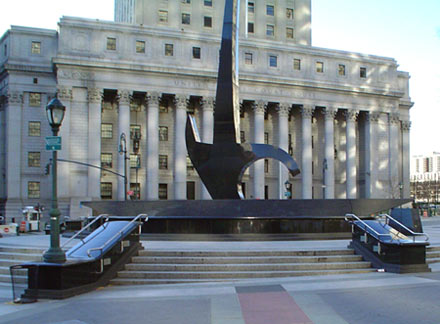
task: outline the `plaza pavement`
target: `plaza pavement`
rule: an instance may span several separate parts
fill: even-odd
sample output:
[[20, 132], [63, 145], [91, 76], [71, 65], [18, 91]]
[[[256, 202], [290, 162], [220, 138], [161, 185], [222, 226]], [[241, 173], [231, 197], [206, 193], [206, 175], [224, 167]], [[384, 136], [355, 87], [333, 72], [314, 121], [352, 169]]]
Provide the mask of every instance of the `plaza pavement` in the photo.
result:
[[[63, 300], [40, 300], [36, 303], [23, 305], [11, 303], [12, 296], [10, 285], [0, 286], [0, 323], [21, 324], [89, 324], [102, 323], [111, 324], [140, 323], [163, 324], [318, 324], [440, 324], [440, 264], [432, 264], [432, 273], [410, 274], [403, 275], [377, 272], [361, 274], [300, 277], [294, 278], [246, 280], [235, 282], [137, 286], [108, 286], [89, 293]], [[300, 250], [330, 248], [346, 248], [348, 240], [329, 241], [240, 242], [143, 242], [146, 249], [171, 249], [186, 250], [199, 249], [214, 250], [235, 249], [274, 250], [295, 249]], [[34, 234], [0, 238], [0, 246], [23, 246], [48, 247], [50, 236]], [[440, 216], [423, 220], [424, 229], [430, 236], [431, 245], [440, 245]]]

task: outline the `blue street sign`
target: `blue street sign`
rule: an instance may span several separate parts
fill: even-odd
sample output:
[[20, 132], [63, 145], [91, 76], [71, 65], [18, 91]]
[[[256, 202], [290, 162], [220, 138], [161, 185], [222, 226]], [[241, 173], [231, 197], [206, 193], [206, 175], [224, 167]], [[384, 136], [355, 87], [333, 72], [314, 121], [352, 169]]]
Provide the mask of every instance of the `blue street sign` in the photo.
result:
[[46, 146], [46, 150], [49, 151], [54, 151], [61, 150], [61, 137], [59, 136], [47, 136], [46, 138], [45, 136]]

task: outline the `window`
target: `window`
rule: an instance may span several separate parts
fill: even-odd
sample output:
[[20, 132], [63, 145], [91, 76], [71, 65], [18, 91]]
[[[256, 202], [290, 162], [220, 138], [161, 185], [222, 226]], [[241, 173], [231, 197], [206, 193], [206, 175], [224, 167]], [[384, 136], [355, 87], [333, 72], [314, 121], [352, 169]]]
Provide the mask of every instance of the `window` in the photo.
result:
[[338, 74], [341, 76], [345, 76], [346, 72], [345, 71], [345, 65], [341, 64], [339, 64], [338, 69]]
[[189, 156], [186, 157], [187, 171], [190, 171], [194, 170], [194, 167], [191, 160]]
[[40, 152], [28, 152], [28, 167], [40, 167]]
[[191, 0], [181, 0], [182, 3], [189, 4], [191, 3]]
[[162, 170], [167, 170], [168, 168], [168, 156], [166, 155], [159, 155], [159, 169]]
[[254, 33], [254, 23], [252, 22], [248, 22], [248, 33]]
[[37, 41], [32, 41], [31, 46], [31, 53], [34, 54], [41, 54], [41, 42]]
[[267, 25], [266, 30], [266, 35], [269, 36], [274, 36], [274, 25]]
[[162, 23], [168, 23], [168, 11], [164, 10], [159, 10], [158, 12], [159, 22]]
[[158, 192], [159, 200], [167, 200], [168, 198], [168, 189], [167, 184], [160, 183]]
[[130, 139], [134, 139], [136, 134], [137, 139], [138, 138], [141, 138], [141, 125], [130, 125]]
[[130, 154], [130, 168], [140, 168], [140, 155], [134, 154]]
[[204, 0], [204, 5], [207, 6], [212, 7], [212, 0]]
[[294, 29], [292, 28], [287, 27], [286, 30], [286, 38], [291, 39], [295, 38], [294, 37]]
[[301, 70], [301, 60], [299, 59], [294, 59], [293, 62], [293, 66], [294, 70], [299, 70], [297, 71]]
[[38, 84], [38, 78], [33, 78], [33, 84]]
[[145, 41], [136, 41], [136, 53], [143, 53], [141, 54], [145, 53]]
[[106, 49], [109, 50], [115, 51], [116, 49], [116, 38], [108, 37], [107, 38], [107, 42]]
[[101, 167], [104, 168], [112, 168], [112, 153], [101, 153]]
[[41, 122], [37, 121], [30, 121], [28, 124], [28, 136], [41, 136]]
[[264, 144], [269, 144], [269, 134], [270, 133], [266, 132], [264, 134]]
[[270, 55], [269, 58], [269, 66], [272, 67], [277, 67], [277, 56], [274, 55]]
[[272, 5], [267, 5], [266, 8], [266, 14], [269, 16], [274, 16], [274, 6]]
[[245, 64], [252, 65], [253, 63], [253, 54], [251, 53], [245, 53]]
[[294, 19], [294, 10], [291, 8], [286, 8], [286, 18], [292, 20]]
[[133, 196], [132, 194], [131, 199], [140, 200], [140, 183], [130, 183], [130, 191], [134, 192], [133, 193]]
[[34, 181], [29, 181], [28, 184], [28, 198], [40, 198], [40, 182]]
[[110, 182], [101, 182], [101, 199], [112, 199], [112, 183]]
[[190, 16], [191, 18], [190, 14], [186, 13], [182, 13], [182, 24], [189, 25], [190, 25], [190, 18], [191, 20]]
[[245, 142], [245, 131], [240, 131], [240, 142], [243, 143]]
[[159, 140], [162, 141], [168, 141], [168, 127], [164, 126], [159, 126]]
[[40, 107], [41, 105], [41, 94], [39, 93], [31, 93], [33, 92], [29, 93], [29, 106], [36, 107]]
[[324, 71], [324, 63], [322, 62], [316, 62], [316, 72], [321, 73], [325, 72]]
[[212, 26], [212, 17], [208, 16], [204, 16], [204, 27], [211, 28]]
[[173, 56], [173, 44], [165, 44], [165, 56]]
[[200, 47], [193, 47], [192, 50], [192, 55], [193, 59], [200, 59], [201, 57], [201, 51]]
[[367, 76], [367, 69], [365, 67], [361, 67], [360, 70], [360, 77], [362, 78], [366, 78]]
[[102, 125], [101, 123], [101, 138], [112, 138], [113, 132], [112, 127], [114, 126], [111, 124], [107, 124], [103, 123]]
[[255, 5], [254, 2], [248, 2], [248, 13], [254, 13], [255, 9]]
[[269, 172], [269, 161], [270, 160], [266, 159], [264, 161], [264, 172], [267, 173]]

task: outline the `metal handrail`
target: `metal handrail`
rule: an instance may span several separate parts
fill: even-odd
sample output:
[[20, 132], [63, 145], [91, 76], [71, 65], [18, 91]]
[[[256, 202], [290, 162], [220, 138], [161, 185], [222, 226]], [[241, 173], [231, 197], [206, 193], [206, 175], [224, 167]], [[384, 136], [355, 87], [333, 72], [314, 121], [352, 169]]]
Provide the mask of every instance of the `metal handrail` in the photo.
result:
[[[62, 244], [61, 248], [63, 248], [65, 246], [87, 229], [93, 224], [99, 220], [100, 219], [104, 217], [108, 219], [109, 215], [107, 214], [101, 214], [79, 231], [68, 240]], [[83, 239], [81, 237], [80, 239], [83, 244], [85, 243]]]
[[146, 218], [145, 221], [148, 221], [148, 215], [146, 214], [140, 214], [137, 216], [131, 221], [122, 228], [119, 232], [114, 235], [103, 244], [102, 246], [94, 248], [91, 248], [87, 250], [87, 254], [90, 258], [91, 256], [90, 252], [96, 250], [100, 250], [102, 251], [113, 239], [119, 235], [121, 235], [126, 228], [143, 216], [147, 217]]
[[386, 219], [385, 221], [388, 226], [389, 224], [390, 223], [386, 221], [390, 219], [406, 230], [413, 236], [413, 240], [415, 243], [415, 237], [418, 236], [423, 236], [425, 237], [425, 241], [427, 241], [429, 240], [429, 236], [425, 233], [415, 232], [410, 229], [406, 226], [387, 214], [382, 214], [378, 215], [381, 217], [385, 217]]
[[[376, 239], [380, 241], [380, 236], [388, 236], [393, 240], [392, 236], [389, 234], [383, 234], [379, 233], [374, 229], [357, 216], [353, 214], [346, 214], [345, 217], [345, 221], [349, 222], [349, 219], [348, 221], [347, 216], [354, 218], [360, 222], [366, 227], [370, 229], [375, 235], [373, 235]], [[365, 229], [364, 227], [364, 231]]]

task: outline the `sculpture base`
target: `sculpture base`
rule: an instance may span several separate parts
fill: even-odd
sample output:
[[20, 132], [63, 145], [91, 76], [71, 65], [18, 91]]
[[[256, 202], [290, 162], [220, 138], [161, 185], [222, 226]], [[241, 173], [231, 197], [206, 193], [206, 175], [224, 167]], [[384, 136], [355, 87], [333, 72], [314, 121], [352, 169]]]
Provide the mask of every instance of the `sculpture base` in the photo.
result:
[[[293, 199], [291, 200], [205, 200], [135, 201], [107, 201], [83, 202], [84, 206], [92, 207], [94, 215], [105, 214], [124, 216], [133, 216], [143, 213], [148, 214], [149, 220], [143, 227], [142, 233], [158, 239], [163, 234], [168, 234], [181, 239], [192, 236], [201, 238], [210, 235], [219, 239], [241, 240], [247, 238], [275, 240], [280, 239], [313, 239], [350, 238], [351, 228], [344, 220], [345, 214], [350, 213], [366, 217], [374, 213], [386, 210], [407, 203], [410, 199], [317, 199], [311, 200]], [[170, 239], [164, 235], [163, 239]]]

